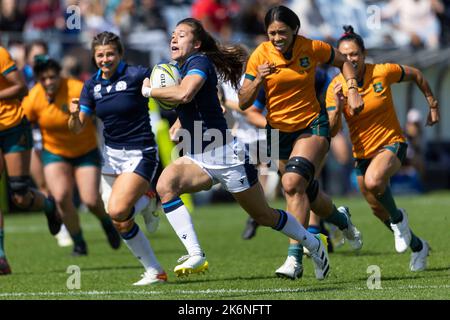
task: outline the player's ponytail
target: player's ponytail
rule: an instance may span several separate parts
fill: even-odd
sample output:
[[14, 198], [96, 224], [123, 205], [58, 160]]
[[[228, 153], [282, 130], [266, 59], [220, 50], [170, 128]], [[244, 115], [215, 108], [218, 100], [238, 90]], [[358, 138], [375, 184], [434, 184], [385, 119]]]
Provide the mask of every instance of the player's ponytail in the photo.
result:
[[340, 43], [344, 41], [352, 41], [356, 43], [360, 48], [363, 53], [366, 49], [365, 48], [364, 42], [361, 36], [354, 32], [353, 26], [349, 25], [345, 25], [344, 27], [343, 25], [344, 32], [338, 41], [337, 46], [338, 48], [340, 44]]
[[200, 22], [193, 18], [187, 18], [180, 21], [177, 25], [184, 24], [188, 25], [193, 29], [194, 39], [200, 41], [201, 45], [198, 52], [202, 52], [211, 59], [218, 73], [221, 80], [225, 82], [229, 81], [236, 90], [238, 88], [241, 77], [244, 70], [244, 66], [248, 56], [247, 50], [238, 45], [221, 45], [205, 30]]

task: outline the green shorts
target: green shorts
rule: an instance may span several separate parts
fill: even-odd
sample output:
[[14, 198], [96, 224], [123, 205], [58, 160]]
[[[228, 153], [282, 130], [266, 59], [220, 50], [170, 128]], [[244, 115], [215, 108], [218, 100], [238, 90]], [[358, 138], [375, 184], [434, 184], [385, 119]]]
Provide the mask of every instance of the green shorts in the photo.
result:
[[0, 132], [0, 150], [5, 154], [9, 153], [20, 152], [32, 149], [33, 143], [32, 135], [31, 126], [28, 120], [24, 117], [22, 121], [16, 126], [5, 130]]
[[[407, 143], [397, 142], [392, 144], [383, 146], [382, 148], [385, 149], [389, 150], [395, 154], [400, 161], [402, 163], [403, 163], [406, 157], [407, 146], [408, 147]], [[369, 158], [371, 159], [354, 159], [355, 161], [355, 172], [357, 176], [364, 176], [373, 158]]]
[[266, 126], [267, 137], [268, 151], [268, 156], [272, 157], [272, 150], [277, 150], [274, 148], [278, 148], [279, 152], [279, 157], [275, 159], [284, 160], [288, 160], [292, 152], [295, 142], [301, 134], [309, 134], [326, 137], [330, 143], [330, 131], [328, 115], [326, 110], [322, 110], [320, 114], [315, 118], [307, 128], [303, 129], [293, 132], [285, 132], [279, 131], [279, 140], [276, 145], [272, 146], [271, 135], [271, 130], [273, 129], [268, 123]]
[[45, 166], [51, 163], [60, 162], [65, 162], [70, 164], [74, 167], [91, 166], [101, 167], [101, 157], [98, 149], [96, 148], [91, 151], [81, 156], [73, 158], [64, 157], [56, 154], [52, 153], [45, 149], [43, 149], [41, 154], [43, 165]]

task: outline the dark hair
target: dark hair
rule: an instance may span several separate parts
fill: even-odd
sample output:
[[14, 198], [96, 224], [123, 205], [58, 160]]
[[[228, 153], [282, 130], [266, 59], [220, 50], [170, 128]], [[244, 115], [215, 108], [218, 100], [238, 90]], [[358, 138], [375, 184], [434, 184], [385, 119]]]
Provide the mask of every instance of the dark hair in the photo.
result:
[[352, 41], [356, 43], [363, 53], [366, 49], [365, 48], [364, 42], [361, 36], [355, 33], [353, 27], [350, 25], [344, 25], [343, 28], [345, 32], [344, 33], [340, 38], [337, 44], [338, 48], [342, 41]]
[[181, 24], [185, 24], [191, 27], [193, 31], [194, 39], [200, 41], [201, 45], [199, 51], [204, 53], [207, 57], [211, 59], [222, 81], [230, 81], [233, 87], [237, 90], [243, 72], [245, 63], [248, 56], [247, 50], [245, 50], [242, 46], [236, 45], [229, 45], [225, 46], [220, 44], [205, 30], [200, 22], [193, 18], [187, 18], [178, 22], [177, 26]]
[[95, 49], [97, 46], [104, 45], [111, 45], [115, 46], [117, 50], [120, 55], [123, 55], [124, 50], [119, 36], [111, 32], [105, 31], [100, 33], [95, 36], [94, 37], [91, 44], [91, 55], [94, 65], [96, 65], [95, 60]]
[[301, 26], [300, 20], [298, 16], [290, 9], [284, 6], [280, 5], [281, 6], [276, 6], [271, 8], [266, 14], [264, 19], [266, 32], [271, 23], [275, 21], [279, 21], [284, 23], [290, 27], [296, 34], [299, 30]]
[[35, 63], [33, 69], [34, 74], [37, 78], [42, 73], [49, 70], [54, 70], [59, 76], [61, 69], [61, 67], [59, 63], [55, 60], [46, 55], [36, 55], [34, 59]]

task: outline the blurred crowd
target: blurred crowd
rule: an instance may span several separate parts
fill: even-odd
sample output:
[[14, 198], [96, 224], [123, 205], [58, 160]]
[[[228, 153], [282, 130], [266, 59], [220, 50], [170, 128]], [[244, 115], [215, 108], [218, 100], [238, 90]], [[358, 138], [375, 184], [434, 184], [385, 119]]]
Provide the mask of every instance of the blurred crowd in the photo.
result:
[[[223, 42], [240, 42], [252, 49], [267, 38], [264, 28], [264, 16], [269, 7], [282, 4], [291, 8], [301, 19], [300, 33], [310, 38], [324, 40], [333, 44], [341, 35], [342, 25], [350, 23], [365, 40], [367, 49], [375, 48], [384, 50], [403, 49], [415, 50], [422, 49], [436, 50], [450, 45], [450, 0], [220, 0], [0, 0], [0, 44], [8, 48], [19, 68], [24, 71], [25, 78], [32, 65], [36, 50], [44, 51], [62, 63], [62, 76], [86, 80], [93, 70], [89, 45], [94, 35], [105, 30], [119, 34], [125, 43], [127, 58], [130, 62], [151, 65], [167, 59], [169, 55], [168, 41], [177, 21], [189, 16], [201, 20], [206, 29]], [[345, 181], [351, 170], [351, 154], [348, 141], [341, 141], [341, 147], [332, 145], [328, 173], [324, 170], [325, 181]], [[413, 134], [407, 134], [413, 142], [410, 166], [416, 167], [419, 176], [423, 174], [423, 151]], [[348, 193], [352, 187], [350, 183], [335, 185], [324, 183], [325, 189], [332, 193]], [[409, 124], [405, 129], [412, 133], [413, 124]], [[408, 117], [408, 121], [420, 117], [416, 114]], [[334, 74], [327, 74], [327, 84]], [[31, 75], [28, 80], [31, 86], [33, 80]], [[340, 141], [334, 138], [336, 144]]]
[[368, 48], [427, 48], [432, 49], [450, 45], [450, 0], [244, 0], [4, 0], [0, 0], [0, 28], [2, 45], [6, 41], [30, 41], [36, 39], [48, 40], [50, 53], [58, 58], [80, 43], [88, 43], [94, 34], [106, 30], [118, 33], [134, 48], [141, 50], [160, 43], [169, 36], [176, 22], [182, 18], [192, 16], [201, 20], [208, 30], [217, 36], [223, 41], [242, 42], [253, 48], [265, 38], [263, 19], [268, 7], [280, 4], [288, 6], [300, 16], [302, 25], [300, 32], [308, 37], [332, 42], [340, 36], [343, 25], [351, 22], [357, 32], [366, 39]]

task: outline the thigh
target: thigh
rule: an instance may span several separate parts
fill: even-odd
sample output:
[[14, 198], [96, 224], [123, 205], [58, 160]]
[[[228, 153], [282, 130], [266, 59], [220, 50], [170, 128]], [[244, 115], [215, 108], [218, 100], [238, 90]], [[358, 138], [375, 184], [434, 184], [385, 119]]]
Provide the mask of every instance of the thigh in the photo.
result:
[[7, 170], [9, 176], [28, 176], [30, 173], [31, 150], [24, 150], [24, 151], [8, 153], [4, 154], [4, 158]]
[[329, 143], [327, 138], [322, 136], [306, 134], [301, 136], [294, 142], [294, 146], [290, 158], [295, 157], [303, 157], [307, 159], [313, 164], [318, 172], [320, 168], [329, 148]]
[[66, 197], [71, 198], [73, 194], [74, 182], [74, 176], [73, 167], [69, 163], [65, 162], [54, 162], [44, 166], [44, 175], [46, 183], [50, 192], [55, 199], [60, 200]]
[[384, 149], [374, 157], [371, 161], [366, 171], [365, 175], [365, 179], [369, 178], [376, 181], [380, 180], [386, 183], [389, 181], [390, 177], [394, 175], [401, 167], [401, 163], [398, 157], [394, 153], [386, 149]]
[[89, 199], [97, 198], [99, 194], [100, 182], [100, 171], [99, 167], [95, 166], [82, 166], [74, 168], [75, 179], [78, 189], [79, 194], [82, 202], [90, 202]]
[[158, 181], [158, 189], [160, 190], [165, 188], [162, 186], [168, 186], [173, 189], [176, 188], [178, 193], [191, 193], [210, 189], [213, 183], [212, 177], [197, 163], [185, 156], [176, 160], [164, 169]]
[[137, 200], [147, 192], [150, 186], [148, 181], [144, 178], [136, 173], [131, 172], [129, 173], [123, 173], [118, 176], [115, 180], [112, 186], [111, 194], [109, 199], [108, 208], [115, 207], [121, 207], [131, 208], [135, 204]]

